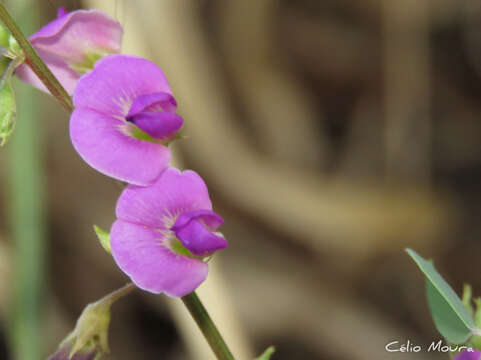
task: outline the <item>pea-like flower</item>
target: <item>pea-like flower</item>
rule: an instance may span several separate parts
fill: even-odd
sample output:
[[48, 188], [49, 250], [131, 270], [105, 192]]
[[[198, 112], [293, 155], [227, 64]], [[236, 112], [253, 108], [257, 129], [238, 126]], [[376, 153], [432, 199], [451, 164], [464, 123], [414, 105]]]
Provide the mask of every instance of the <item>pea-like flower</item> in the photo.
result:
[[132, 280], [138, 287], [153, 293], [164, 293], [169, 296], [182, 297], [195, 290], [207, 277], [208, 265], [204, 260], [216, 251], [226, 247], [227, 243], [223, 236], [215, 230], [224, 222], [222, 218], [213, 211], [206, 185], [197, 173], [189, 170], [182, 172], [174, 168], [167, 168], [153, 185], [146, 187], [130, 185], [124, 190], [118, 201], [116, 211], [117, 219], [111, 227], [111, 246], [112, 254], [117, 264]]
[[[122, 25], [100, 10], [78, 10], [67, 13], [63, 7], [59, 9], [56, 19], [43, 27], [29, 38], [31, 43], [42, 59], [64, 87], [72, 95], [79, 77], [93, 68], [96, 61], [106, 55], [120, 52], [121, 41], [123, 33]], [[44, 91], [48, 91], [31, 69], [25, 63], [17, 68], [16, 73], [20, 79]]]
[[83, 159], [95, 169], [111, 177], [134, 184], [144, 186], [153, 183], [168, 164], [170, 159], [170, 152], [167, 146], [168, 142], [174, 138], [183, 124], [183, 119], [174, 113], [177, 105], [167, 81], [161, 69], [154, 63], [145, 59], [124, 55], [110, 55], [98, 61], [94, 69], [80, 79], [74, 93], [73, 101], [75, 108], [70, 119], [70, 134], [73, 145]]

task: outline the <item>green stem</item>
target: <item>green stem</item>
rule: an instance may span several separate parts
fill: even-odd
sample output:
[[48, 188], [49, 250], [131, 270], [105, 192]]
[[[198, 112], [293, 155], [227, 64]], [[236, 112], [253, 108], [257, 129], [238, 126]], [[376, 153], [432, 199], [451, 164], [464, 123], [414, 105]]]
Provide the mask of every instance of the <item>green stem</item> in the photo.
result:
[[98, 301], [98, 302], [102, 302], [107, 303], [110, 305], [112, 304], [119, 299], [127, 295], [131, 292], [138, 288], [131, 282], [124, 286], [108, 294]]
[[29, 41], [24, 35], [21, 30], [3, 5], [0, 3], [0, 18], [12, 35], [16, 40], [23, 51], [25, 56], [25, 62], [34, 72], [50, 92], [68, 112], [73, 112], [73, 107], [72, 100], [67, 92], [56, 78], [42, 60], [32, 46]]
[[211, 318], [204, 306], [195, 292], [193, 292], [181, 298], [187, 308], [197, 324], [216, 356], [218, 360], [234, 360], [233, 356]]

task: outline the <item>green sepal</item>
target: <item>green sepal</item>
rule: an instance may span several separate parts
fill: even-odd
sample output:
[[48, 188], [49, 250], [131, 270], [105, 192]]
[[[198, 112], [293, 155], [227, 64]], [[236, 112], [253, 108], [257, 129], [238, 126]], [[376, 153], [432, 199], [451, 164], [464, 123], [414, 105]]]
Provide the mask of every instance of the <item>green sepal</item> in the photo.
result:
[[113, 302], [109, 297], [103, 298], [96, 302], [87, 305], [78, 319], [75, 327], [60, 344], [56, 352], [48, 359], [65, 360], [71, 359], [77, 355], [80, 359], [83, 355], [96, 360], [100, 359], [102, 355], [110, 353], [108, 341], [108, 331], [110, 323], [110, 309]]
[[4, 25], [0, 23], [0, 46], [6, 48], [10, 47], [9, 46], [9, 43], [10, 33]]
[[92, 346], [98, 348], [100, 353], [110, 353], [110, 349], [108, 343], [108, 330], [110, 322], [110, 312], [111, 302], [107, 301], [101, 301], [87, 305], [78, 320], [75, 328], [71, 336], [74, 340], [69, 356], [72, 357], [77, 353]]
[[12, 57], [19, 58], [21, 58], [23, 62], [24, 58], [23, 51], [17, 41], [14, 37], [10, 35], [9, 40], [9, 49], [13, 55]]
[[96, 234], [102, 247], [110, 254], [111, 254], [110, 235], [110, 233], [103, 230], [95, 224], [93, 227]]
[[270, 346], [263, 352], [264, 353], [255, 359], [256, 360], [267, 360], [271, 359], [271, 357], [275, 352], [275, 348], [274, 346]]
[[83, 61], [79, 62], [73, 62], [69, 63], [69, 66], [74, 70], [81, 74], [85, 74], [93, 69], [97, 61], [108, 54], [107, 52], [99, 51], [100, 52], [95, 52], [85, 53], [84, 56]]
[[450, 342], [454, 344], [460, 344], [464, 343], [474, 334], [479, 334], [480, 330], [476, 328], [474, 321], [455, 292], [436, 270], [431, 262], [424, 259], [411, 249], [406, 249], [407, 252], [416, 263], [426, 278], [426, 293], [429, 307], [437, 330]]

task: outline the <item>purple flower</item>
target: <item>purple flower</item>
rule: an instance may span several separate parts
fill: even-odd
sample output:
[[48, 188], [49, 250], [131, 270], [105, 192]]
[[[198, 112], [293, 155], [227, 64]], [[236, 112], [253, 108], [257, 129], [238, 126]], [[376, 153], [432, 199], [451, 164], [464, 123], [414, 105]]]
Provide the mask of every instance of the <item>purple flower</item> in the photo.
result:
[[480, 360], [481, 358], [481, 353], [479, 350], [475, 350], [473, 351], [464, 351], [460, 353], [456, 356], [454, 360]]
[[70, 134], [73, 145], [80, 155], [90, 166], [107, 175], [133, 184], [146, 186], [153, 183], [170, 162], [170, 152], [166, 145], [176, 134], [183, 124], [182, 118], [174, 112], [177, 105], [162, 70], [154, 63], [138, 57], [122, 55], [110, 55], [98, 61], [93, 71], [83, 76], [79, 81], [73, 99], [75, 108], [70, 121]]
[[181, 297], [193, 291], [205, 280], [209, 266], [203, 261], [203, 257], [211, 255], [215, 251], [226, 247], [227, 243], [221, 234], [214, 231], [223, 223], [223, 219], [212, 210], [212, 206], [205, 183], [195, 172], [189, 170], [182, 172], [174, 168], [167, 168], [153, 185], [146, 187], [130, 185], [124, 190], [118, 201], [116, 211], [117, 219], [111, 228], [111, 244], [112, 254], [117, 264], [132, 280], [139, 287], [152, 293], [164, 293], [170, 296]]
[[[46, 25], [30, 37], [32, 45], [69, 94], [73, 94], [77, 81], [82, 74], [92, 69], [96, 61], [106, 55], [120, 52], [120, 48], [123, 31], [121, 25], [104, 13], [98, 10], [78, 10], [67, 13], [63, 7], [59, 9], [57, 19]], [[49, 92], [38, 78], [27, 65], [23, 64], [17, 68], [16, 73], [20, 79], [44, 91]]]

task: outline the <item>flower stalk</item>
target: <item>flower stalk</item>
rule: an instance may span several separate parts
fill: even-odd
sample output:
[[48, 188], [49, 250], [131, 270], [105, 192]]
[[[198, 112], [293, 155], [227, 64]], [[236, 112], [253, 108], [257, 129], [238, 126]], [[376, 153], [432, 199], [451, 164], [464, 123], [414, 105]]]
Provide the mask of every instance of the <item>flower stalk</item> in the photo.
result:
[[0, 18], [6, 27], [17, 41], [25, 56], [25, 62], [34, 72], [54, 97], [59, 101], [63, 108], [69, 112], [69, 113], [73, 111], [73, 105], [71, 97], [45, 64], [30, 43], [4, 6], [5, 5], [0, 4]]
[[194, 319], [211, 348], [215, 354], [218, 360], [234, 360], [234, 356], [233, 356], [224, 340], [218, 330], [206, 309], [195, 292], [193, 292], [181, 298], [184, 304], [187, 308]]

